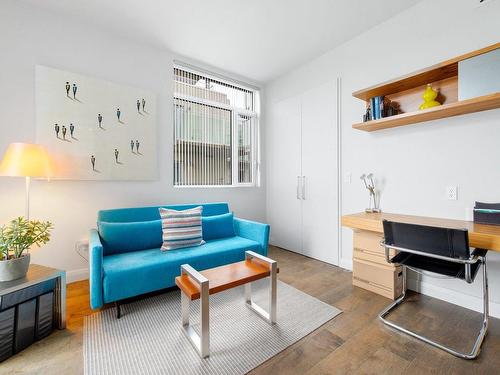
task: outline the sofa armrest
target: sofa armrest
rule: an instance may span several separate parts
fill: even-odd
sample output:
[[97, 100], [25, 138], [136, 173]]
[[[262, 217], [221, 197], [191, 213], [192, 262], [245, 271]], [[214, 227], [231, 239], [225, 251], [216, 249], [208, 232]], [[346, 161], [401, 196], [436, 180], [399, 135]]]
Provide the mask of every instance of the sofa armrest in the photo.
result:
[[236, 235], [245, 238], [258, 242], [261, 246], [262, 251], [262, 255], [267, 255], [268, 251], [268, 248], [270, 225], [242, 219], [238, 218], [234, 218], [234, 226]]
[[90, 303], [92, 308], [95, 309], [102, 307], [104, 303], [103, 300], [103, 287], [102, 283], [103, 269], [103, 249], [99, 234], [96, 229], [91, 229], [89, 236], [89, 272], [90, 294]]

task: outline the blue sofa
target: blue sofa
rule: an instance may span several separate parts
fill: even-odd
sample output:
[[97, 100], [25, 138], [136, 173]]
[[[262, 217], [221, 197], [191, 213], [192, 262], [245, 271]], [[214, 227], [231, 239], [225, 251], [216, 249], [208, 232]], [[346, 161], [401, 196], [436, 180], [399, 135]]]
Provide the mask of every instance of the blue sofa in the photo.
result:
[[[243, 260], [245, 250], [251, 250], [267, 256], [269, 232], [269, 225], [232, 217], [227, 203], [210, 203], [206, 204], [171, 205], [162, 207], [183, 210], [203, 205], [203, 236], [207, 243], [199, 246], [161, 252], [162, 238], [161, 222], [158, 210], [159, 206], [102, 210], [98, 212], [98, 229], [91, 229], [89, 240], [90, 303], [93, 310], [102, 307], [104, 303], [117, 302], [124, 299], [174, 286], [176, 276], [180, 275], [180, 266], [187, 263], [199, 270], [206, 269]], [[233, 226], [229, 231], [223, 229], [219, 222], [219, 218], [224, 218], [227, 227], [227, 220], [232, 220]]]

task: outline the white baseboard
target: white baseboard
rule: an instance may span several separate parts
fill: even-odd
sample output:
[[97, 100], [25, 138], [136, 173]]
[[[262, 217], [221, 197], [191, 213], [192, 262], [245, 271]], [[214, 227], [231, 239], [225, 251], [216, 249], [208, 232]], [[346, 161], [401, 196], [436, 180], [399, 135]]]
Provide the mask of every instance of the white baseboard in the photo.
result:
[[66, 272], [66, 282], [67, 284], [73, 282], [83, 280], [85, 280], [89, 278], [89, 273], [88, 268], [83, 268], [81, 269], [71, 270]]
[[352, 258], [348, 258], [350, 259], [340, 259], [339, 264], [340, 267], [344, 269], [352, 271], [353, 267]]
[[[458, 292], [451, 289], [441, 287], [411, 278], [407, 278], [407, 284], [408, 288], [419, 293], [443, 300], [450, 303], [479, 312], [482, 312], [483, 308], [483, 303], [482, 298]], [[491, 294], [490, 292], [489, 314], [491, 317], [500, 318], [500, 304], [496, 302], [491, 302]]]

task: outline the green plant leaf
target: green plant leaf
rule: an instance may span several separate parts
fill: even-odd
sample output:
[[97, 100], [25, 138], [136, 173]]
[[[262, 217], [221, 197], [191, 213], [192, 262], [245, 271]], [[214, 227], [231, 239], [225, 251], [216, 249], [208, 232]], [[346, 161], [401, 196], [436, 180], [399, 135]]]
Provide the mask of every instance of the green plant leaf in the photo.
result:
[[0, 227], [0, 260], [6, 260], [10, 258], [20, 258], [32, 245], [40, 246], [49, 242], [50, 238], [50, 232], [53, 228], [53, 224], [47, 221], [43, 222], [38, 220], [31, 220], [29, 221], [22, 217], [11, 220], [8, 224]]

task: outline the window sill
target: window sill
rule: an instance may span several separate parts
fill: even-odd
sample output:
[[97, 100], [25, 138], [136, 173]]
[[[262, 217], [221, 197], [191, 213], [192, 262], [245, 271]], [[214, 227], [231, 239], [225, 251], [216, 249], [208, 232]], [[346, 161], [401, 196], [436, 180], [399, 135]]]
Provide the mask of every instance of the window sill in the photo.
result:
[[237, 185], [174, 185], [175, 190], [176, 189], [187, 189], [191, 188], [198, 189], [206, 188], [210, 189], [214, 188], [217, 189], [230, 188], [228, 189], [235, 188], [254, 188], [259, 187], [254, 184], [239, 184]]

